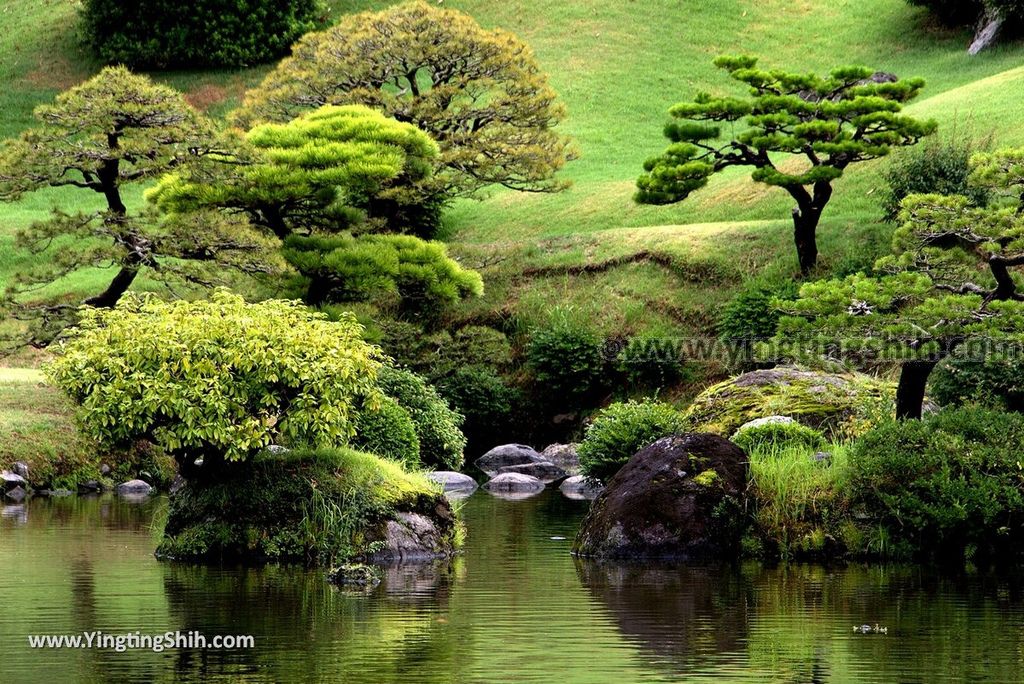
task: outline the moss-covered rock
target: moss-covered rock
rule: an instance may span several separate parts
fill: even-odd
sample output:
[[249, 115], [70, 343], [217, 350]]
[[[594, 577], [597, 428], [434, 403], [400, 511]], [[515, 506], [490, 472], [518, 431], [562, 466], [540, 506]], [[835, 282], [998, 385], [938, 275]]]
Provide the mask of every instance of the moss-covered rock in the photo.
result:
[[229, 466], [211, 482], [190, 482], [171, 498], [168, 519], [157, 555], [175, 558], [211, 561], [225, 559], [256, 561], [282, 560], [321, 564], [359, 560], [389, 560], [451, 556], [461, 535], [456, 516], [439, 488], [421, 475], [409, 473], [397, 463], [348, 449], [328, 449], [262, 455], [248, 463]]
[[895, 385], [863, 374], [831, 374], [790, 367], [778, 367], [743, 374], [712, 386], [697, 396], [684, 415], [688, 429], [697, 432], [709, 432], [728, 437], [734, 434], [738, 428], [752, 420], [772, 416], [788, 416], [809, 427], [826, 431], [859, 432], [858, 422], [871, 415], [888, 413], [895, 397]]

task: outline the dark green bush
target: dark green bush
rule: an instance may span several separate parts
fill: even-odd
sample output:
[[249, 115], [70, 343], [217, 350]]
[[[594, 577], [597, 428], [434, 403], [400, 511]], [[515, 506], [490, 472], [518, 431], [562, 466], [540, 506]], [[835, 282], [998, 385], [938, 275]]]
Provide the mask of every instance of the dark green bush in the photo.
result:
[[578, 450], [582, 472], [589, 476], [606, 482], [639, 450], [661, 438], [681, 432], [686, 428], [681, 413], [670, 405], [648, 399], [639, 402], [633, 401], [612, 404], [602, 410], [588, 427]]
[[662, 388], [678, 382], [686, 376], [685, 363], [680, 354], [680, 350], [675, 340], [654, 336], [637, 336], [630, 339], [616, 358], [617, 369], [624, 375], [629, 386], [650, 389]]
[[419, 442], [419, 454], [421, 463], [427, 468], [445, 470], [460, 470], [463, 464], [466, 439], [460, 428], [464, 417], [451, 409], [446, 401], [421, 377], [409, 371], [386, 366], [378, 372], [378, 381], [382, 390], [408, 412], [413, 422]]
[[399, 462], [408, 468], [418, 468], [420, 464], [420, 442], [416, 432], [415, 424], [408, 411], [392, 398], [384, 397], [378, 410], [363, 409], [356, 419], [356, 433], [350, 444], [355, 448], [385, 458]]
[[1020, 455], [1024, 449], [1024, 416], [976, 408], [947, 409], [920, 420], [888, 421], [875, 426], [852, 445], [849, 461], [849, 493], [854, 507], [873, 524], [884, 529], [898, 551], [927, 555], [962, 556], [1011, 549], [1024, 538], [1024, 475]]
[[820, 449], [826, 446], [825, 436], [820, 432], [799, 423], [789, 423], [769, 422], [763, 424], [749, 427], [738, 431], [731, 437], [731, 441], [748, 453], [758, 450], [768, 451], [779, 450], [787, 448], [801, 448]]
[[481, 446], [495, 443], [511, 429], [521, 398], [519, 390], [509, 385], [491, 368], [484, 366], [468, 366], [457, 370], [437, 383], [438, 392], [464, 417], [463, 431], [472, 445]]
[[724, 307], [718, 321], [717, 329], [720, 339], [734, 343], [747, 344], [753, 341], [768, 339], [775, 335], [781, 314], [772, 302], [777, 298], [787, 300], [796, 298], [799, 288], [797, 284], [790, 281], [776, 285], [755, 285], [741, 292]]
[[1024, 413], [1024, 356], [1017, 354], [988, 357], [983, 360], [967, 359], [956, 354], [937, 365], [930, 378], [929, 397], [942, 406], [959, 406], [972, 403]]
[[326, 16], [321, 0], [195, 0], [187, 3], [174, 0], [84, 0], [82, 11], [83, 29], [86, 42], [100, 59], [107, 63], [150, 68], [227, 66], [243, 66], [270, 61], [286, 53], [297, 38], [316, 27]]
[[984, 206], [988, 201], [988, 191], [984, 188], [971, 186], [968, 181], [971, 172], [969, 161], [971, 156], [985, 147], [962, 135], [948, 136], [934, 136], [917, 145], [901, 151], [895, 158], [884, 174], [888, 186], [883, 202], [886, 220], [891, 221], [897, 218], [902, 200], [910, 194], [938, 194], [949, 195], [956, 194], [966, 196], [977, 206]]
[[566, 315], [556, 315], [548, 327], [538, 329], [533, 332], [527, 345], [526, 356], [537, 386], [537, 393], [550, 403], [556, 402], [568, 410], [579, 408], [586, 404], [586, 399], [602, 386], [605, 369], [604, 342], [598, 334], [586, 325]]

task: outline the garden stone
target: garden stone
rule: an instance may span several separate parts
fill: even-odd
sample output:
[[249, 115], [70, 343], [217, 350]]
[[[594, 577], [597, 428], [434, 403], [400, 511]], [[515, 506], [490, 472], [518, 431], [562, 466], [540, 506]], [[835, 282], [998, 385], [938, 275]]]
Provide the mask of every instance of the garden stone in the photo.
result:
[[545, 484], [538, 479], [529, 475], [517, 473], [504, 473], [498, 475], [483, 485], [484, 489], [493, 494], [506, 498], [517, 499], [531, 496], [544, 490]]
[[372, 562], [397, 562], [430, 560], [450, 555], [452, 550], [435, 521], [422, 513], [398, 512], [385, 525], [383, 539], [383, 547], [369, 556]]
[[747, 484], [747, 456], [740, 448], [720, 436], [704, 433], [690, 433], [663, 438], [636, 453], [607, 484], [604, 490], [593, 503], [575, 540], [573, 551], [581, 556], [622, 559], [668, 559], [695, 560], [734, 555], [738, 553], [744, 518], [741, 500]]
[[29, 469], [27, 464], [21, 461], [17, 461], [12, 464], [12, 471], [26, 480], [29, 480]]
[[2, 484], [2, 491], [8, 491], [18, 487], [27, 488], [28, 485], [26, 479], [21, 475], [10, 471], [4, 470], [0, 472], [0, 484]]
[[575, 475], [564, 480], [561, 484], [559, 488], [562, 494], [568, 498], [576, 500], [588, 500], [596, 498], [604, 488], [600, 483], [586, 476], [580, 475]]
[[453, 493], [466, 494], [470, 494], [478, 488], [477, 482], [470, 476], [454, 471], [434, 471], [426, 474], [428, 479], [441, 485], [446, 494]]
[[812, 459], [817, 462], [827, 462], [831, 461], [832, 453], [819, 451], [812, 455]]
[[797, 424], [796, 420], [788, 416], [774, 415], [755, 419], [747, 422], [740, 426], [733, 435], [733, 437], [742, 432], [748, 429], [757, 428], [768, 425], [792, 425]]
[[567, 475], [566, 471], [550, 462], [542, 461], [542, 462], [522, 464], [502, 467], [498, 472], [499, 475], [507, 473], [517, 473], [531, 476], [536, 478], [546, 484], [564, 479]]
[[15, 486], [5, 492], [5, 496], [10, 499], [16, 502], [19, 502], [27, 496], [27, 490], [20, 486]]
[[119, 484], [116, 489], [117, 493], [122, 496], [127, 495], [145, 495], [151, 493], [153, 488], [143, 480], [135, 479]]
[[100, 475], [105, 477], [109, 475], [112, 471], [111, 467], [107, 463], [101, 464], [99, 469]]
[[556, 443], [548, 446], [540, 454], [542, 458], [552, 463], [565, 471], [570, 475], [575, 475], [579, 473], [580, 465], [577, 449], [578, 444], [562, 444]]
[[507, 444], [493, 448], [475, 461], [475, 465], [489, 477], [495, 477], [503, 467], [533, 463], [543, 462], [544, 460], [538, 452], [531, 447], [520, 444]]

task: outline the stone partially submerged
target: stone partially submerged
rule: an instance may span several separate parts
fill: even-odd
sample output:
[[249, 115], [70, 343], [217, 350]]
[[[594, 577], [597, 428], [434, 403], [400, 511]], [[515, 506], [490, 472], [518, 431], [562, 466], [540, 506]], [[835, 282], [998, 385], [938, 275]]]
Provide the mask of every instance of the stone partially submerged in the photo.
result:
[[542, 461], [540, 462], [523, 464], [503, 467], [499, 470], [498, 475], [509, 473], [515, 473], [532, 476], [546, 484], [563, 480], [567, 475], [566, 471], [550, 462]]
[[543, 462], [546, 460], [530, 446], [519, 444], [507, 444], [493, 448], [475, 461], [475, 465], [489, 477], [494, 478], [504, 467]]
[[716, 435], [691, 433], [663, 438], [636, 453], [610, 481], [591, 506], [574, 543], [573, 552], [586, 557], [624, 559], [673, 559], [692, 560], [729, 556], [736, 553], [743, 526], [741, 498], [747, 484], [747, 458], [744, 452], [730, 442]]

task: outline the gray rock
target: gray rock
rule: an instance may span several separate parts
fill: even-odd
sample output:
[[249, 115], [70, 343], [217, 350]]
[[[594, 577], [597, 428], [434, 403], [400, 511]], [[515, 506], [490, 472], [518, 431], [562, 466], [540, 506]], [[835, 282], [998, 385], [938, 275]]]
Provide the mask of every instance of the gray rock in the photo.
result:
[[588, 477], [580, 475], [576, 475], [568, 478], [562, 482], [559, 488], [563, 495], [570, 499], [579, 500], [588, 500], [596, 498], [604, 488], [599, 482]]
[[119, 484], [116, 489], [118, 495], [145, 495], [151, 493], [152, 487], [144, 481], [139, 479], [135, 479]]
[[383, 538], [383, 547], [369, 557], [374, 562], [390, 562], [430, 560], [450, 555], [452, 551], [434, 521], [428, 517], [418, 513], [398, 512], [394, 518], [386, 522]]
[[16, 486], [5, 491], [5, 496], [10, 499], [14, 501], [19, 502], [24, 499], [27, 495], [26, 489], [20, 486]]
[[286, 453], [290, 451], [290, 449], [286, 447], [278, 445], [271, 445], [266, 448], [268, 452], [273, 455], [278, 455]]
[[12, 469], [15, 474], [19, 475], [27, 481], [29, 478], [29, 469], [27, 464], [21, 461], [17, 461], [12, 464]]
[[88, 480], [90, 481], [81, 482], [77, 485], [79, 492], [86, 493], [97, 492], [102, 489], [102, 485], [97, 480]]
[[471, 477], [462, 473], [451, 471], [434, 471], [426, 474], [427, 478], [441, 485], [445, 493], [471, 493], [478, 488], [477, 482]]
[[109, 475], [112, 471], [111, 467], [108, 464], [104, 463], [100, 465], [99, 471], [101, 475], [105, 477]]
[[556, 443], [548, 446], [541, 453], [541, 457], [562, 469], [571, 475], [579, 474], [580, 464], [577, 449], [578, 445], [574, 444], [560, 444]]
[[25, 478], [21, 475], [7, 470], [0, 471], [0, 490], [5, 492], [20, 487], [24, 489], [28, 489], [28, 484]]
[[498, 474], [501, 468], [509, 466], [543, 462], [541, 455], [530, 446], [518, 444], [507, 444], [493, 448], [475, 461], [475, 465], [489, 477], [493, 477]]
[[545, 462], [529, 463], [502, 467], [499, 471], [498, 475], [509, 473], [518, 473], [534, 477], [546, 484], [564, 479], [567, 475], [566, 471], [552, 463], [544, 461]]
[[490, 493], [515, 493], [520, 494], [527, 493], [531, 494], [538, 493], [544, 489], [545, 485], [542, 481], [535, 477], [519, 473], [503, 473], [497, 475], [482, 486]]
[[819, 462], [827, 462], [831, 460], [832, 454], [828, 452], [819, 451], [812, 455], [812, 460]]

